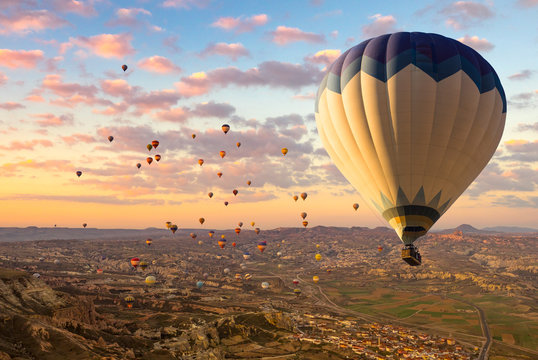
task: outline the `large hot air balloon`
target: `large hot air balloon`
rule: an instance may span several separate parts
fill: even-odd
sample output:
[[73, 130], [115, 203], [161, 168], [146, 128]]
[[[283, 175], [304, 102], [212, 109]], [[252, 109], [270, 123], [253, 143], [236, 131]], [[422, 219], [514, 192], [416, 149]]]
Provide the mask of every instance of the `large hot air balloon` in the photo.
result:
[[202, 217], [200, 218], [199, 219], [200, 224], [203, 224], [205, 222], [205, 218]]
[[139, 266], [142, 271], [143, 269], [143, 271], [147, 269], [148, 265], [149, 265], [148, 262], [144, 261], [140, 261], [139, 265], [137, 266]]
[[110, 141], [111, 143], [114, 139], [114, 137], [112, 136], [108, 136], [109, 143]]
[[222, 130], [226, 135], [230, 129], [230, 126], [227, 124], [223, 124], [221, 128], [222, 128]]
[[354, 210], [358, 210], [359, 206], [359, 204], [358, 203], [354, 203], [353, 206]]
[[152, 157], [148, 157], [146, 160], [148, 164], [151, 164], [153, 162], [153, 158]]
[[138, 266], [140, 262], [140, 259], [137, 257], [135, 257], [130, 260], [131, 265], [136, 269]]
[[76, 171], [77, 178], [78, 176], [79, 178], [82, 174], [82, 171]]
[[145, 278], [145, 283], [150, 286], [155, 284], [156, 283], [156, 279], [155, 277], [150, 275]]
[[151, 143], [151, 144], [155, 150], [158, 146], [159, 144], [159, 141], [157, 140], [153, 140]]
[[124, 298], [125, 303], [126, 303], [128, 308], [132, 308], [133, 305], [135, 301], [134, 297], [130, 296], [128, 296]]
[[435, 34], [399, 32], [380, 36], [363, 42], [342, 54], [330, 67], [319, 88], [315, 105], [315, 115], [319, 134], [325, 148], [337, 167], [348, 180], [394, 229], [405, 245], [402, 258], [411, 265], [420, 265], [421, 259], [412, 242], [425, 234], [456, 200], [483, 169], [495, 151], [502, 135], [506, 116], [506, 98], [499, 78], [489, 63], [476, 51], [458, 41]]
[[266, 248], [267, 244], [266, 241], [260, 241], [257, 246], [261, 253], [263, 253]]
[[146, 239], [146, 243], [149, 247], [151, 245], [153, 240], [151, 238], [147, 238], [149, 239]]
[[219, 156], [220, 154], [221, 158], [224, 158], [226, 154], [226, 151], [222, 151], [224, 150], [220, 151], [219, 152]]
[[288, 153], [288, 149], [286, 148], [282, 148], [281, 151], [284, 156]]

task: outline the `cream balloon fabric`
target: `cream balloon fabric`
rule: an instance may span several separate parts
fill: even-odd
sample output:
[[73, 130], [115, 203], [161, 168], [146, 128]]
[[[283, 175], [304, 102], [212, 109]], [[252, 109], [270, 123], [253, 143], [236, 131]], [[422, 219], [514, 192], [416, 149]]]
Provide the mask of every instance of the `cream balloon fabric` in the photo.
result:
[[495, 152], [503, 132], [506, 114], [506, 99], [500, 80], [491, 66], [474, 50], [458, 41], [435, 34], [417, 33], [394, 33], [368, 40], [346, 51], [330, 67], [319, 88], [315, 110], [318, 132], [326, 150], [340, 171], [361, 194], [391, 225], [405, 244], [410, 244], [429, 230], [480, 173]]

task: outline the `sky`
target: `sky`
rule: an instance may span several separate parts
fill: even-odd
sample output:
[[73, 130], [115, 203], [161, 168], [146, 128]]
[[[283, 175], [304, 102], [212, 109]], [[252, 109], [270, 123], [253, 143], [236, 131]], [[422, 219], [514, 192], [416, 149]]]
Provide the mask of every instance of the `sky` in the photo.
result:
[[[471, 186], [442, 217], [432, 229], [443, 229], [466, 223], [479, 227], [503, 225], [538, 227], [538, 73], [538, 0], [474, 1], [354, 1], [303, 0], [283, 1], [193, 0], [1, 0], [0, 11], [0, 226], [50, 226], [120, 228], [163, 227], [168, 220], [183, 228], [202, 227], [197, 219], [205, 217], [204, 229], [234, 228], [239, 221], [265, 229], [283, 226], [301, 226], [300, 212], [307, 212], [309, 225], [387, 227], [386, 222], [363, 202], [358, 192], [342, 177], [326, 153], [317, 134], [314, 116], [314, 96], [327, 66], [345, 50], [371, 37], [398, 31], [431, 32], [454, 38], [474, 48], [496, 69], [506, 93], [508, 108], [504, 134], [494, 157]], [[161, 154], [162, 160], [148, 165], [145, 157]], [[159, 148], [148, 151], [145, 146], [153, 140], [160, 140]], [[293, 201], [292, 196], [306, 191], [308, 199]], [[227, 135], [220, 130], [224, 122], [232, 127]], [[290, 149], [286, 157], [280, 153], [283, 147]], [[228, 152], [223, 159], [218, 155], [221, 150]], [[352, 209], [355, 202], [361, 205], [358, 211]]]

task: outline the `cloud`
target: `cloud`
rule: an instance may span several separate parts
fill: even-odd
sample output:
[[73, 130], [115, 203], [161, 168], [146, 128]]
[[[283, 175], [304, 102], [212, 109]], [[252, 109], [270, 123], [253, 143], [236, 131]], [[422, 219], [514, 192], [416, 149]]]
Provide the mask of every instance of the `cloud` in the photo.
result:
[[181, 68], [173, 63], [173, 62], [165, 57], [155, 55], [150, 57], [142, 59], [138, 63], [138, 67], [144, 70], [151, 72], [164, 74], [176, 72], [181, 72]]
[[260, 86], [283, 87], [293, 89], [298, 89], [304, 86], [318, 84], [324, 74], [313, 65], [309, 64], [302, 65], [298, 64], [284, 63], [276, 61], [269, 61], [261, 63], [258, 67], [248, 69], [243, 71], [235, 67], [219, 68], [206, 73], [204, 72], [195, 73], [187, 77], [183, 77], [180, 82], [174, 83], [180, 94], [186, 97], [196, 96], [208, 93], [213, 87], [226, 87], [230, 85], [243, 86]]
[[388, 33], [392, 33], [398, 31], [395, 27], [397, 21], [392, 15], [388, 15], [384, 16], [380, 14], [376, 14], [369, 17], [369, 19], [373, 19], [373, 22], [370, 24], [362, 26], [362, 35], [366, 38], [370, 38], [374, 37]]
[[527, 200], [521, 198], [521, 197], [513, 195], [503, 195], [495, 198], [492, 202], [492, 204], [501, 206], [510, 207], [527, 207], [534, 208], [538, 207], [538, 197], [534, 196], [527, 197]]
[[0, 86], [2, 86], [6, 84], [9, 78], [4, 74], [0, 72]]
[[[66, 171], [70, 172], [75, 170], [72, 164], [65, 160], [55, 160], [35, 161], [30, 159], [28, 160], [22, 161], [15, 163], [5, 163], [0, 166], [4, 175], [13, 175], [18, 172], [25, 169], [44, 169], [48, 171]], [[44, 145], [38, 141], [41, 141], [37, 139], [38, 143], [33, 143], [30, 140], [29, 150], [33, 149], [33, 146], [40, 145]], [[24, 146], [27, 144], [22, 143], [23, 148], [18, 149], [20, 150], [24, 150]], [[45, 146], [49, 146], [47, 142], [49, 140], [45, 140]]]
[[519, 7], [526, 8], [530, 8], [536, 6], [538, 6], [538, 0], [517, 0], [516, 5]]
[[26, 101], [37, 102], [45, 102], [45, 100], [41, 95], [35, 94], [29, 94], [25, 99]]
[[464, 37], [456, 39], [466, 45], [478, 51], [482, 51], [486, 52], [492, 50], [494, 47], [494, 45], [484, 38], [481, 39], [477, 36], [473, 36], [465, 35]]
[[340, 56], [341, 52], [339, 49], [324, 49], [326, 50], [321, 50], [312, 55], [307, 56], [304, 60], [311, 63], [320, 64], [327, 66], [331, 65], [336, 59]]
[[75, 45], [88, 50], [95, 55], [106, 58], [118, 58], [120, 59], [126, 56], [136, 53], [131, 44], [132, 35], [123, 33], [125, 34], [102, 34], [89, 37], [85, 37], [83, 36], [75, 38], [70, 38], [68, 43], [69, 45], [64, 44], [64, 48], [70, 45]]
[[39, 50], [22, 50], [0, 49], [0, 66], [4, 66], [11, 69], [20, 68], [35, 68], [39, 62], [41, 62], [44, 58], [43, 51]]
[[130, 205], [145, 204], [155, 206], [160, 206], [165, 204], [165, 201], [160, 199], [142, 199], [122, 198], [110, 195], [99, 195], [95, 196], [91, 195], [57, 195], [35, 194], [16, 194], [3, 197], [2, 200], [38, 201], [59, 201], [63, 202], [86, 203], [111, 204], [118, 205]]
[[519, 123], [518, 126], [517, 130], [520, 131], [526, 131], [528, 130], [533, 131], [537, 131], [538, 133], [538, 122], [536, 122], [532, 124]]
[[279, 45], [286, 45], [290, 43], [302, 41], [312, 43], [325, 43], [325, 36], [323, 35], [307, 32], [302, 31], [298, 28], [295, 28], [283, 26], [278, 26], [276, 30], [269, 33], [271, 34], [273, 42]]
[[487, 5], [470, 1], [455, 1], [438, 12], [447, 17], [445, 24], [449, 27], [451, 27], [456, 30], [461, 30], [478, 24], [482, 21], [491, 18], [495, 16], [492, 10]]
[[236, 18], [232, 17], [222, 17], [218, 19], [218, 20], [211, 24], [212, 27], [215, 27], [230, 31], [233, 30], [237, 33], [251, 32], [256, 27], [265, 25], [268, 21], [268, 16], [265, 14], [258, 14], [246, 18], [241, 16]]
[[127, 82], [126, 80], [122, 79], [116, 79], [112, 80], [101, 80], [101, 87], [102, 91], [108, 95], [115, 96], [128, 97], [131, 93], [133, 89]]
[[48, 147], [52, 147], [53, 143], [49, 140], [43, 139], [33, 139], [35, 140], [19, 141], [13, 141], [8, 144], [10, 145], [0, 145], [0, 149], [7, 150], [15, 151], [28, 150], [33, 150], [37, 146]]
[[532, 76], [533, 72], [532, 70], [526, 69], [518, 73], [513, 74], [509, 76], [508, 75], [508, 79], [513, 80], [524, 80], [528, 79]]
[[15, 102], [3, 102], [5, 103], [0, 103], [0, 109], [8, 110], [8, 111], [25, 108], [25, 106], [19, 103]]
[[502, 169], [497, 162], [490, 162], [466, 192], [466, 194], [472, 197], [475, 197], [491, 191], [522, 191], [527, 192], [535, 190], [538, 183], [538, 169], [533, 169], [527, 166], [512, 167], [507, 170]]
[[145, 9], [141, 8], [121, 8], [116, 11], [116, 18], [108, 21], [105, 25], [110, 26], [121, 26], [134, 27], [143, 25], [148, 23], [137, 18], [138, 15], [152, 16], [151, 12]]
[[181, 107], [172, 108], [158, 112], [155, 115], [156, 118], [161, 121], [166, 121], [171, 122], [182, 123], [189, 119], [190, 115], [189, 110]]
[[523, 140], [509, 140], [504, 142], [504, 146], [511, 154], [511, 155], [499, 157], [498, 160], [509, 160], [523, 162], [533, 162], [538, 161], [538, 140], [533, 141]]
[[520, 109], [528, 108], [532, 107], [536, 107], [538, 102], [538, 90], [533, 90], [535, 91], [531, 91], [517, 94], [511, 97], [508, 103], [511, 107], [514, 107]]
[[33, 117], [37, 119], [36, 122], [39, 126], [45, 127], [49, 127], [51, 126], [55, 127], [73, 124], [73, 115], [66, 115], [56, 116], [50, 113], [42, 113], [40, 114], [32, 114]]
[[12, 33], [25, 35], [31, 32], [37, 32], [49, 29], [54, 29], [62, 27], [70, 23], [47, 10], [26, 10], [22, 11], [18, 10], [14, 12], [6, 14], [0, 14], [0, 34], [10, 34]]
[[53, 94], [64, 97], [68, 97], [76, 94], [83, 95], [89, 97], [93, 97], [96, 93], [98, 89], [92, 85], [81, 85], [77, 83], [64, 83], [61, 75], [55, 74], [46, 75], [42, 82], [41, 88], [51, 91]]
[[250, 56], [249, 51], [240, 43], [231, 43], [231, 44], [220, 42], [222, 43], [216, 43], [210, 44], [199, 54], [202, 56], [215, 55], [219, 55], [229, 57], [233, 60], [236, 61], [238, 57], [245, 56]]
[[141, 93], [137, 94], [130, 99], [129, 104], [137, 108], [136, 114], [146, 113], [152, 110], [169, 108], [177, 103], [177, 101], [182, 97], [175, 90], [171, 89], [166, 89], [162, 90], [157, 90], [151, 91], [147, 93]]
[[171, 52], [176, 53], [180, 52], [182, 50], [181, 49], [178, 45], [177, 47], [177, 42], [179, 39], [180, 38], [176, 35], [166, 37], [163, 41], [163, 45], [168, 48]]
[[302, 100], [311, 100], [315, 99], [316, 95], [312, 92], [304, 94], [298, 94], [293, 96], [293, 99]]
[[80, 143], [91, 143], [96, 142], [96, 138], [93, 136], [86, 134], [77, 133], [67, 136], [62, 136], [61, 138], [66, 144], [71, 145], [77, 144]]
[[192, 7], [205, 8], [209, 5], [210, 1], [211, 0], [165, 0], [162, 4], [163, 7], [168, 8], [178, 8], [189, 9]]
[[192, 109], [181, 107], [173, 108], [162, 111], [155, 114], [156, 118], [162, 121], [166, 121], [179, 123], [183, 123], [187, 120], [193, 117], [214, 117], [223, 118], [230, 117], [235, 111], [235, 107], [229, 104], [223, 103], [216, 103], [213, 101], [198, 104]]
[[74, 13], [81, 16], [87, 17], [96, 16], [97, 12], [93, 4], [95, 1], [71, 0], [52, 0], [52, 9], [57, 12], [68, 13]]

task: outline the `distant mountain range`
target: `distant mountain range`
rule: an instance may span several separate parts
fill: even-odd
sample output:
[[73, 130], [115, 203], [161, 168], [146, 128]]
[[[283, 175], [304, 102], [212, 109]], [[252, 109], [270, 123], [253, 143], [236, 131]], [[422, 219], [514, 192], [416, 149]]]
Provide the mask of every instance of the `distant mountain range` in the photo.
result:
[[504, 226], [486, 227], [482, 229], [478, 229], [468, 224], [462, 224], [455, 228], [432, 231], [434, 233], [443, 233], [441, 234], [451, 233], [455, 231], [461, 231], [464, 233], [485, 233], [483, 234], [490, 233], [531, 233], [538, 232], [538, 229], [524, 227], [510, 226]]

